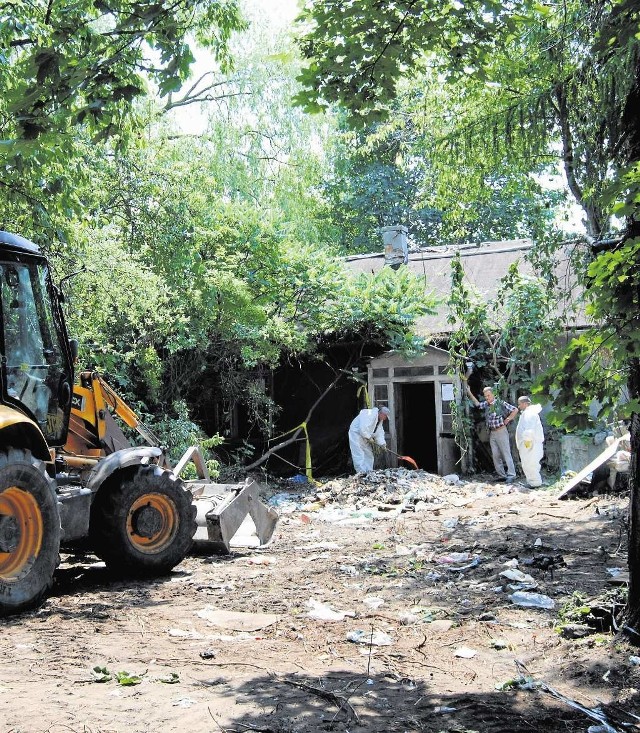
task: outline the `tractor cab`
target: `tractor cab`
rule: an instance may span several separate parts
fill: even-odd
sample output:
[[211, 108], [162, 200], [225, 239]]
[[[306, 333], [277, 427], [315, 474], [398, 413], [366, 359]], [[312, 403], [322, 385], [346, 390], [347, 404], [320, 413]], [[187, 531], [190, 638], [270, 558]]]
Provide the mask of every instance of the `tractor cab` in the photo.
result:
[[60, 305], [61, 296], [52, 281], [48, 262], [36, 245], [20, 236], [0, 231], [0, 318], [2, 326], [0, 333], [0, 403], [8, 409], [2, 410], [2, 428], [13, 425], [11, 413], [17, 410], [37, 424], [49, 447], [62, 445], [66, 439], [71, 405], [73, 378], [73, 358], [72, 347], [67, 336]]

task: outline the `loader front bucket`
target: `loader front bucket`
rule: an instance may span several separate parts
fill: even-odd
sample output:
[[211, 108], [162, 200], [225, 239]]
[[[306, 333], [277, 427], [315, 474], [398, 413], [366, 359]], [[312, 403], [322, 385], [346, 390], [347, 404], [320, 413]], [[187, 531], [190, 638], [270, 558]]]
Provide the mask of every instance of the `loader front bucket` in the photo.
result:
[[192, 492], [197, 512], [196, 520], [198, 527], [193, 541], [215, 552], [228, 553], [232, 547], [246, 547], [261, 548], [267, 546], [272, 539], [279, 516], [276, 510], [264, 504], [259, 497], [259, 486], [254, 480], [248, 480], [243, 484], [218, 484], [197, 480], [185, 482]]

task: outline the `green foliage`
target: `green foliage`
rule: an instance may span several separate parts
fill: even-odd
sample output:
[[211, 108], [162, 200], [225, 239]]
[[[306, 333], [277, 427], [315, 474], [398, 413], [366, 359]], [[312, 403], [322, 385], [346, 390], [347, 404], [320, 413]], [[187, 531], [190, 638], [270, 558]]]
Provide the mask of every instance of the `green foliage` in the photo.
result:
[[304, 31], [300, 48], [308, 63], [300, 76], [303, 89], [297, 99], [310, 111], [318, 111], [337, 101], [346, 107], [356, 121], [370, 123], [385, 117], [385, 103], [394, 97], [398, 80], [407, 70], [413, 70], [427, 49], [440, 49], [449, 57], [449, 63], [441, 71], [446, 75], [457, 76], [469, 70], [481, 70], [490, 55], [495, 52], [504, 36], [515, 31], [525, 4], [516, 2], [504, 7], [492, 1], [459, 3], [451, 1], [415, 0], [381, 4], [375, 0], [316, 0], [304, 10], [299, 19]]
[[[130, 0], [118, 0], [109, 3], [80, 0], [74, 3], [34, 2], [14, 0], [0, 10], [0, 226], [27, 234], [49, 251], [63, 249], [74, 238], [73, 218], [84, 218], [91, 196], [92, 172], [100, 159], [128, 142], [138, 122], [135, 102], [155, 88], [163, 96], [179, 87], [187, 77], [194, 58], [190, 46], [194, 39], [208, 46], [221, 69], [230, 67], [228, 45], [231, 33], [244, 27], [235, 0], [201, 0], [173, 3]], [[95, 147], [99, 141], [108, 139], [112, 148]]]
[[149, 82], [156, 84], [161, 96], [177, 89], [187, 77], [194, 59], [189, 43], [189, 34], [208, 45], [223, 68], [230, 63], [227, 46], [231, 32], [243, 28], [236, 0], [165, 3], [146, 0], [114, 0], [108, 3], [83, 0], [73, 3], [37, 3], [13, 0], [10, 16], [3, 18], [0, 27], [0, 57], [3, 91], [1, 98], [3, 117], [11, 121], [6, 131], [15, 139], [34, 140], [46, 133], [66, 134], [73, 126], [86, 126], [90, 131], [108, 134], [120, 129], [133, 99], [145, 93]]
[[[496, 396], [513, 397], [517, 390], [528, 391], [531, 384], [530, 365], [542, 359], [561, 331], [560, 321], [554, 314], [555, 292], [541, 279], [521, 274], [517, 263], [512, 264], [507, 273], [495, 283], [496, 298], [487, 302], [467, 285], [461, 258], [458, 252], [451, 264], [451, 290], [448, 303], [450, 312], [449, 321], [454, 328], [449, 338], [449, 349], [456, 372], [464, 375], [467, 370], [466, 363], [470, 361], [481, 375], [484, 384], [496, 384]], [[455, 439], [464, 455], [468, 452], [471, 441], [472, 422], [463, 406], [455, 404], [452, 412]], [[502, 410], [500, 397], [494, 403], [495, 409]]]
[[637, 264], [640, 259], [640, 238], [630, 238], [608, 251], [600, 253], [590, 264], [587, 271], [588, 298], [587, 313], [598, 325], [572, 339], [557, 361], [539, 380], [536, 390], [560, 390], [554, 401], [554, 409], [548, 418], [552, 424], [562, 424], [572, 429], [583, 429], [591, 424], [591, 414], [594, 399], [598, 402], [597, 420], [612, 421], [626, 418], [640, 410], [639, 396], [626, 393], [633, 359], [640, 351], [640, 302]]
[[426, 291], [424, 278], [412, 274], [405, 268], [393, 269], [386, 267], [373, 274], [352, 275], [346, 279], [344, 289], [335, 294], [334, 301], [330, 303], [332, 328], [338, 332], [359, 332], [364, 340], [381, 342], [403, 352], [416, 353], [424, 343], [412, 331], [412, 326], [420, 316], [435, 314], [437, 299]]
[[[300, 78], [304, 89], [297, 99], [309, 109], [320, 109], [338, 103], [347, 110], [351, 121], [360, 126], [389, 117], [391, 125], [406, 124], [407, 113], [398, 120], [389, 115], [390, 105], [404, 92], [414, 99], [409, 119], [433, 145], [431, 160], [442, 160], [436, 185], [454, 203], [457, 189], [484, 183], [486, 194], [508, 171], [519, 170], [522, 176], [553, 164], [562, 165], [569, 191], [583, 209], [588, 233], [595, 238], [608, 230], [610, 223], [602, 204], [602, 195], [614, 176], [624, 142], [623, 111], [634, 82], [639, 39], [637, 7], [631, 2], [615, 4], [608, 15], [600, 5], [577, 0], [565, 3], [561, 12], [553, 13], [548, 6], [528, 0], [505, 4], [490, 2], [400, 2], [381, 6], [375, 1], [339, 3], [334, 0], [316, 0], [301, 16], [305, 31], [300, 45], [308, 63]], [[616, 28], [600, 58], [590, 54], [594, 37], [612, 25]], [[453, 213], [464, 222], [464, 209]], [[464, 203], [470, 203], [470, 196], [457, 196]]]
[[330, 149], [332, 170], [323, 186], [323, 192], [327, 199], [327, 214], [336, 232], [335, 236], [344, 252], [379, 252], [381, 248], [380, 227], [401, 223], [407, 226], [411, 240], [415, 243], [430, 244], [438, 241], [441, 228], [442, 212], [423, 203], [422, 194], [429, 171], [425, 169], [425, 160], [411, 151], [407, 157], [408, 145], [395, 130], [382, 137], [377, 128], [373, 126], [359, 133], [342, 131]]

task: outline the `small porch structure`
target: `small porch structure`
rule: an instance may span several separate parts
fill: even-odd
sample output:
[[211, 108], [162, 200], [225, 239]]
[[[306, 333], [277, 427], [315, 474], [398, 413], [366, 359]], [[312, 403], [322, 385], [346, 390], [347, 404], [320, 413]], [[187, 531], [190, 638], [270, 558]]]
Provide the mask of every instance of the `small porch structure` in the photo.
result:
[[[392, 413], [389, 428], [388, 445], [394, 453], [411, 456], [422, 470], [435, 474], [445, 475], [460, 470], [460, 452], [455, 443], [452, 425], [452, 409], [456, 394], [460, 394], [460, 381], [449, 373], [449, 354], [445, 350], [429, 345], [421, 356], [409, 359], [394, 353], [384, 354], [371, 360], [368, 367], [368, 388], [374, 406], [388, 406]], [[392, 464], [397, 465], [396, 458], [392, 457]]]

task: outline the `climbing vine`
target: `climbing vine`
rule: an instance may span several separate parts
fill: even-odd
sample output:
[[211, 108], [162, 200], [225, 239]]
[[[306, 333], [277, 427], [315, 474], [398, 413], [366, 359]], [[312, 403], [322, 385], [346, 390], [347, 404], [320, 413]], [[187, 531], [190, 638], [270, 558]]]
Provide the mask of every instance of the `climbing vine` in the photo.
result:
[[[534, 367], [543, 361], [549, 345], [555, 341], [560, 331], [560, 322], [554, 310], [555, 299], [553, 290], [540, 278], [522, 274], [517, 263], [512, 264], [506, 274], [495, 282], [495, 297], [485, 301], [466, 281], [461, 256], [457, 253], [451, 264], [451, 290], [448, 302], [450, 314], [447, 321], [454, 327], [449, 340], [453, 375], [473, 373], [472, 387], [478, 389], [484, 384], [493, 385], [497, 398], [513, 400], [516, 394], [528, 391], [532, 383]], [[463, 455], [471, 455], [473, 424], [463, 399], [454, 409], [453, 422], [455, 439]]]

